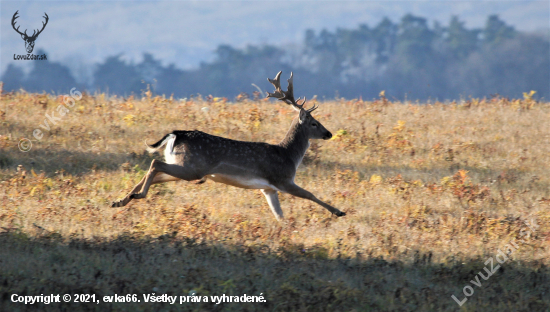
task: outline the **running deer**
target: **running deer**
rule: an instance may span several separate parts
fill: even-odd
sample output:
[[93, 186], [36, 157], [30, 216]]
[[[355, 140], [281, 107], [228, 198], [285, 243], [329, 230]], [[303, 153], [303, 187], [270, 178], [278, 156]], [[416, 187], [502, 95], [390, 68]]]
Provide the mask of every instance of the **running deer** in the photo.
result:
[[164, 151], [165, 162], [153, 160], [147, 173], [139, 183], [122, 199], [113, 203], [112, 207], [126, 206], [131, 200], [145, 198], [152, 184], [181, 180], [191, 181], [200, 179], [199, 183], [204, 183], [207, 179], [246, 189], [261, 189], [277, 221], [284, 219], [278, 197], [278, 192], [283, 192], [315, 202], [337, 216], [344, 216], [345, 213], [320, 200], [311, 193], [295, 184], [296, 171], [308, 148], [310, 139], [330, 139], [333, 135], [310, 114], [318, 107], [314, 106], [309, 109], [304, 109], [305, 99], [299, 105], [300, 99], [294, 100], [293, 89], [293, 74], [289, 77], [287, 92], [280, 88], [280, 71], [274, 79], [267, 80], [276, 87], [274, 93], [268, 93], [268, 97], [274, 97], [292, 106], [299, 114], [293, 121], [284, 139], [277, 145], [258, 142], [238, 141], [211, 135], [200, 131], [174, 131], [166, 135], [159, 141], [147, 147], [149, 152], [154, 152], [165, 146]]

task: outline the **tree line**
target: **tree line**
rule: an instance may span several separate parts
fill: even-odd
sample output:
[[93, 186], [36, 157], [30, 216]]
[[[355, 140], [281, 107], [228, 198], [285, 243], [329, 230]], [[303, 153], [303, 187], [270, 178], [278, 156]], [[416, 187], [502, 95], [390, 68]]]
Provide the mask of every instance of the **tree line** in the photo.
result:
[[[437, 22], [430, 26], [425, 18], [407, 14], [397, 24], [386, 18], [373, 27], [363, 24], [354, 29], [320, 30], [307, 30], [302, 43], [296, 46], [250, 45], [242, 49], [226, 45], [217, 46], [214, 61], [200, 64], [196, 69], [182, 70], [173, 65], [162, 66], [161, 61], [145, 52], [140, 63], [125, 62], [120, 55], [111, 56], [95, 66], [92, 80], [79, 87], [93, 92], [97, 91], [120, 95], [140, 94], [149, 85], [156, 94], [172, 95], [176, 97], [188, 97], [196, 94], [233, 97], [244, 92], [251, 93], [256, 90], [252, 83], [268, 89], [266, 77], [272, 77], [281, 69], [288, 75], [292, 70], [298, 78], [294, 81], [300, 95], [331, 98], [338, 97], [371, 99], [384, 89], [387, 97], [400, 100], [433, 99], [440, 100], [490, 96], [521, 97], [522, 93], [535, 89], [539, 97], [548, 98], [550, 93], [550, 42], [545, 36], [519, 32], [495, 15], [488, 16], [483, 28], [468, 29], [458, 17], [453, 16], [446, 27]], [[6, 91], [21, 89], [33, 92], [63, 92], [79, 84], [64, 64], [46, 61], [36, 61], [30, 73], [26, 77], [21, 69], [11, 63], [1, 77]]]

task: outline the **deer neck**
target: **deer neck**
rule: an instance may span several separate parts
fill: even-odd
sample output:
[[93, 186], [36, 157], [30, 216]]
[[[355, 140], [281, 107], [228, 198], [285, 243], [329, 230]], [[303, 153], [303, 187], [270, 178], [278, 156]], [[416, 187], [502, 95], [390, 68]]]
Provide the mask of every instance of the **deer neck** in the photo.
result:
[[309, 138], [306, 132], [303, 127], [301, 127], [297, 117], [293, 121], [291, 126], [285, 137], [278, 145], [283, 148], [286, 149], [289, 156], [293, 160], [297, 167], [301, 162], [309, 146]]

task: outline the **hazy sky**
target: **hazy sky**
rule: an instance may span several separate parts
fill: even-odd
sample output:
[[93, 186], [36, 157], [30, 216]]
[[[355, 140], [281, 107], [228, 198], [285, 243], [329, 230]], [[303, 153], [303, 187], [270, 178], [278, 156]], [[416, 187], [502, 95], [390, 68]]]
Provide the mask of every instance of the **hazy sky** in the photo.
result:
[[407, 12], [427, 18], [432, 26], [434, 19], [447, 26], [451, 15], [458, 15], [468, 28], [483, 26], [488, 15], [497, 14], [506, 22], [519, 30], [530, 31], [550, 28], [550, 1], [434, 1], [0, 1], [0, 69], [3, 73], [8, 63], [14, 62], [19, 65], [31, 63], [27, 61], [13, 61], [13, 54], [26, 54], [23, 39], [11, 28], [11, 19], [16, 10], [20, 10], [17, 25], [21, 25], [20, 30], [29, 29], [28, 33], [42, 26], [42, 16], [45, 11], [50, 19], [44, 31], [37, 39], [34, 54], [40, 47], [46, 51], [49, 60], [69, 63], [73, 71], [77, 70], [79, 64], [91, 64], [103, 61], [108, 56], [123, 53], [128, 59], [139, 61], [143, 52], [151, 52], [165, 64], [174, 63], [181, 68], [195, 67], [202, 61], [212, 60], [212, 51], [221, 43], [242, 47], [248, 44], [285, 44], [300, 43], [307, 28], [317, 29], [355, 28], [360, 24], [375, 26], [385, 15], [396, 23]]

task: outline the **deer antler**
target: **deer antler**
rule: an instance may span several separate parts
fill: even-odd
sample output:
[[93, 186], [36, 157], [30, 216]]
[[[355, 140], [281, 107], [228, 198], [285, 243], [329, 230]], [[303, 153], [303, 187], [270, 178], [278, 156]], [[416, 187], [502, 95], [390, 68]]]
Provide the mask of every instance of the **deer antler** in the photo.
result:
[[18, 11], [16, 11], [13, 16], [12, 19], [11, 23], [14, 30], [21, 35], [24, 36], [29, 39], [34, 39], [43, 31], [49, 20], [49, 18], [47, 14], [45, 13], [44, 12], [45, 16], [42, 16], [45, 18], [45, 22], [41, 22], [43, 23], [43, 26], [41, 30], [40, 31], [39, 29], [37, 34], [36, 32], [37, 30], [33, 30], [33, 34], [32, 36], [28, 36], [28, 34], [26, 32], [27, 30], [24, 31], [24, 33], [20, 32], [19, 29], [20, 26], [19, 25], [16, 29], [16, 19], [20, 17], [18, 15], [17, 17]]
[[[288, 80], [288, 84], [287, 91], [283, 91], [280, 85], [280, 76], [283, 71], [279, 71], [274, 79], [268, 78], [268, 81], [275, 86], [276, 89], [274, 93], [268, 93], [267, 97], [273, 97], [286, 103], [292, 106], [296, 110], [300, 111], [303, 107], [306, 101], [305, 96], [301, 104], [298, 104], [301, 98], [299, 98], [296, 100], [294, 99], [293, 90], [293, 75], [292, 71]], [[306, 111], [311, 112], [317, 108], [315, 105], [311, 108]]]
[[36, 36], [34, 33], [35, 31], [33, 30], [33, 35], [31, 36], [32, 38], [36, 37], [43, 31], [47, 24], [49, 20], [48, 14], [44, 13], [46, 15], [42, 17], [45, 18], [45, 23], [43, 22], [42, 21], [43, 25], [43, 26], [41, 30], [36, 33]]
[[21, 33], [19, 30], [20, 25], [16, 28], [15, 26], [16, 22], [15, 20], [20, 17], [18, 15], [17, 17], [18, 11], [18, 9], [14, 14], [12, 18], [12, 19], [11, 23], [14, 30], [21, 35], [24, 35], [28, 37], [25, 29], [25, 33]]

